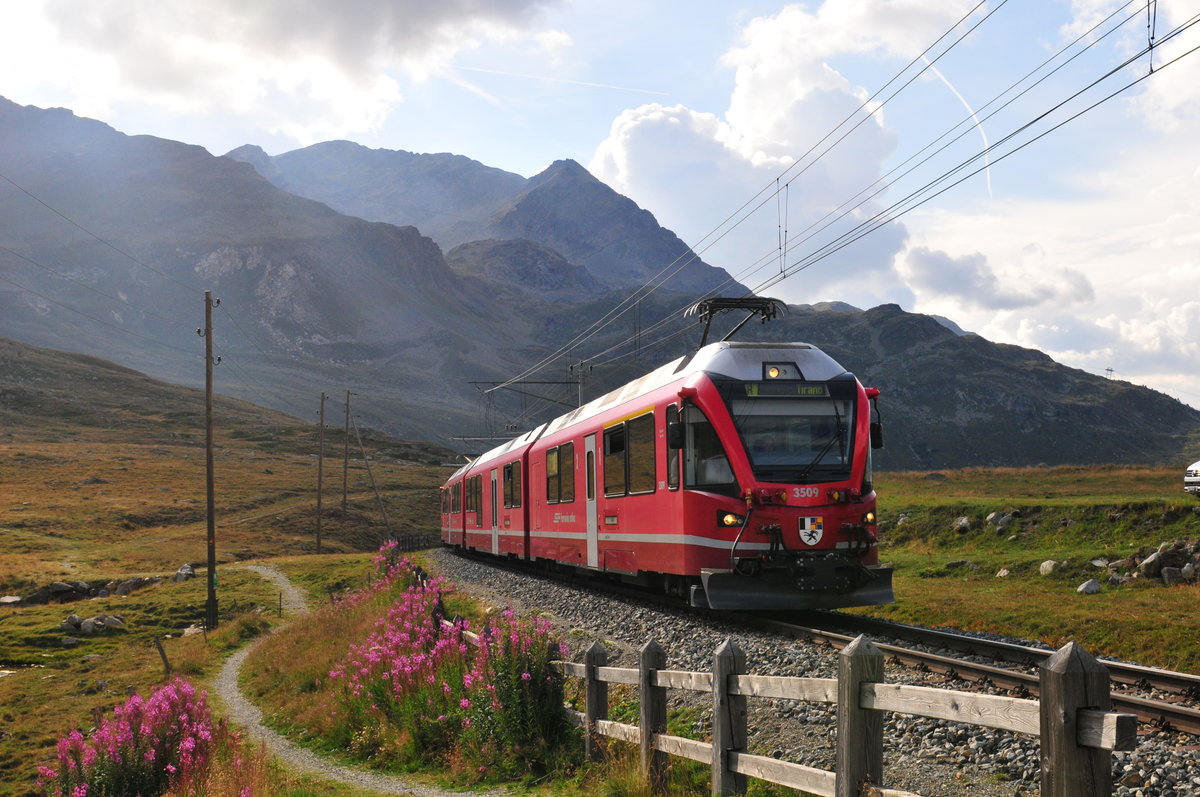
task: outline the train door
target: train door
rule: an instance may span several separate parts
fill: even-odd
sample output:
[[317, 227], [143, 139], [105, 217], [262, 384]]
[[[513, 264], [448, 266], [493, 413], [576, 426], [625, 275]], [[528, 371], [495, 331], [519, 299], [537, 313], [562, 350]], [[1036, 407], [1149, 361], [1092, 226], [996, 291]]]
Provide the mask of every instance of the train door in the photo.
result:
[[598, 568], [598, 513], [596, 483], [596, 434], [590, 434], [585, 437], [586, 526], [587, 542], [587, 565], [592, 568]]
[[498, 470], [493, 468], [490, 472], [490, 499], [491, 521], [492, 553], [495, 555], [499, 555], [499, 531], [497, 498], [498, 494]]

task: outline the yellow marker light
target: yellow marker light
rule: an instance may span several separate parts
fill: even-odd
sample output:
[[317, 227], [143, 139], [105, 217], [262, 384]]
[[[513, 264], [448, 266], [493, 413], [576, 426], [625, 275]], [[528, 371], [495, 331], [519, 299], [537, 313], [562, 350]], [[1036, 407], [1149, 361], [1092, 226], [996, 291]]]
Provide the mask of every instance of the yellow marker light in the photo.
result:
[[780, 377], [781, 372], [779, 368], [775, 366], [772, 366], [767, 369], [767, 377], [771, 379], [776, 379]]

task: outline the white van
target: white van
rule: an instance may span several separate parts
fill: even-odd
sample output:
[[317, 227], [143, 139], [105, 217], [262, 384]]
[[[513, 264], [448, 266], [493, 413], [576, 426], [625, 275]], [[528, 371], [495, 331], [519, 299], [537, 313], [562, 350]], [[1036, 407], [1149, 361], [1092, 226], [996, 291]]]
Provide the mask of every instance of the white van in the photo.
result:
[[1194, 495], [1200, 496], [1200, 460], [1190, 465], [1185, 472], [1184, 483], [1184, 490]]

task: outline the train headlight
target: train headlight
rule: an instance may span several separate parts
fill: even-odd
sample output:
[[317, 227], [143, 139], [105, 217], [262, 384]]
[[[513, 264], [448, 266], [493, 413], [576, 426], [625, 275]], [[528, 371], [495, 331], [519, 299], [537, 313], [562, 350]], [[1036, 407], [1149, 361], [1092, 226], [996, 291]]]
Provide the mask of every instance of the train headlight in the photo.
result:
[[719, 524], [725, 527], [737, 527], [742, 525], [745, 521], [745, 516], [730, 512], [719, 514]]
[[769, 366], [766, 371], [766, 375], [768, 379], [778, 379], [781, 374], [781, 369], [777, 366]]
[[876, 520], [875, 512], [871, 511], [865, 514], [862, 521], [866, 524], [874, 524]]

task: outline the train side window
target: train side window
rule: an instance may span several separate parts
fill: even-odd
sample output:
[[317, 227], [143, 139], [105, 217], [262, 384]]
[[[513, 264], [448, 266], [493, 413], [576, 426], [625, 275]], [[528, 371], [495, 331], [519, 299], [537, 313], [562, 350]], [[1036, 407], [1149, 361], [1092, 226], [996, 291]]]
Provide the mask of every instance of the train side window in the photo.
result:
[[628, 493], [633, 494], [654, 492], [656, 485], [655, 428], [653, 412], [629, 420], [626, 424], [627, 432]]
[[[666, 449], [667, 486], [669, 490], [678, 490], [680, 485], [679, 473], [680, 467], [680, 449], [676, 447], [671, 447], [669, 440]], [[680, 420], [678, 404], [672, 404], [667, 407], [666, 414], [666, 422], [668, 430], [674, 424], [678, 424]]]
[[559, 448], [559, 467], [560, 489], [559, 502], [573, 502], [575, 497], [575, 474], [574, 443], [563, 443]]
[[609, 497], [625, 495], [627, 483], [626, 466], [626, 427], [624, 423], [620, 423], [604, 430], [604, 494]]
[[591, 501], [595, 499], [595, 455], [593, 451], [586, 451], [586, 500]]
[[546, 499], [547, 503], [558, 503], [560, 498], [559, 449], [556, 447], [547, 450], [546, 457]]
[[709, 421], [700, 409], [692, 405], [686, 405], [683, 412], [685, 427], [685, 454], [684, 458], [685, 484], [687, 488], [734, 495], [737, 495], [737, 485], [723, 444]]
[[519, 508], [521, 504], [521, 461], [515, 461], [504, 466], [504, 508]]
[[473, 512], [480, 513], [482, 504], [482, 476], [477, 475], [467, 478], [466, 501], [466, 509], [468, 513]]

